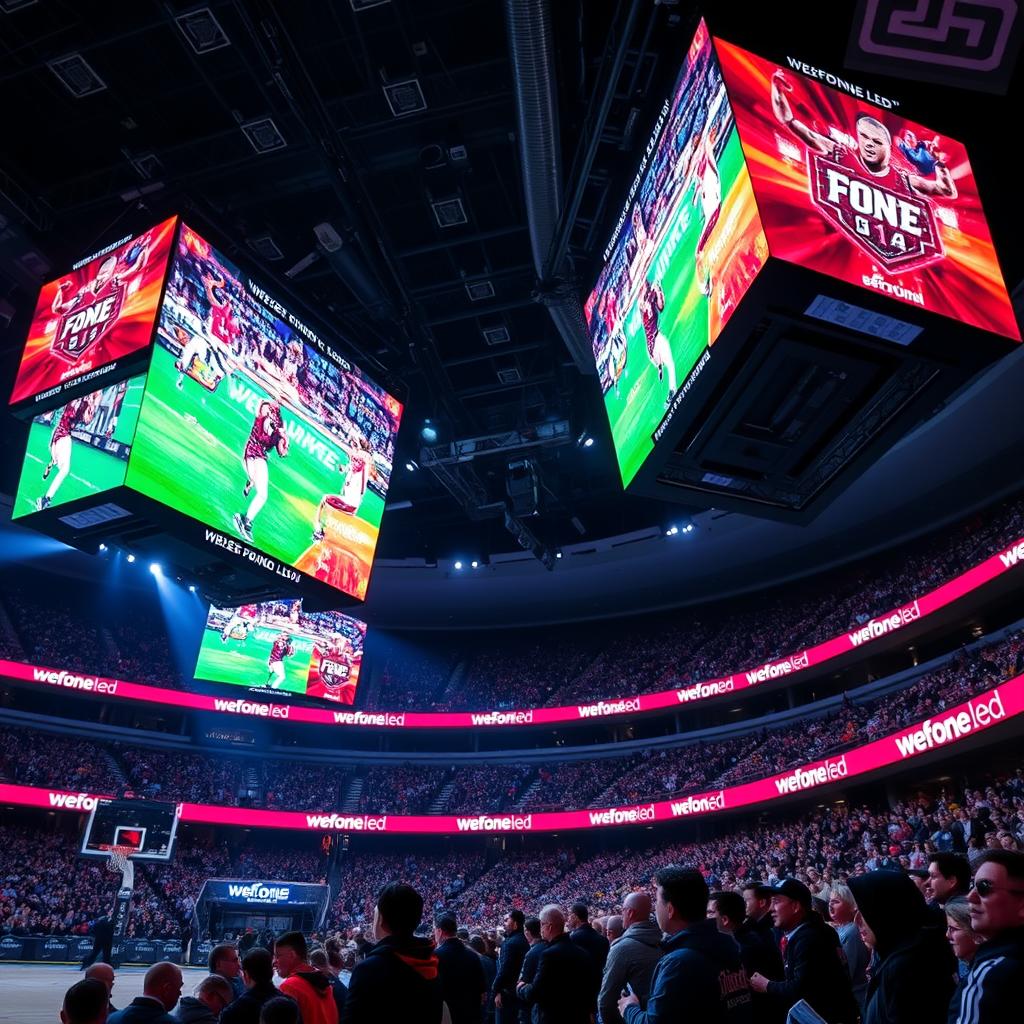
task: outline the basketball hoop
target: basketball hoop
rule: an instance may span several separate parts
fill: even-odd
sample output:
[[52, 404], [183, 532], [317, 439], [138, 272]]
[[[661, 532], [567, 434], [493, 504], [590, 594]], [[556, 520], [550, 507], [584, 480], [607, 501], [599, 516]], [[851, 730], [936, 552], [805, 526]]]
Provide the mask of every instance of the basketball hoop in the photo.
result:
[[118, 846], [104, 846], [103, 848], [109, 855], [107, 863], [107, 870], [115, 874], [120, 873], [122, 880], [122, 888], [134, 889], [134, 865], [131, 861], [131, 855], [137, 851], [133, 846], [120, 845]]

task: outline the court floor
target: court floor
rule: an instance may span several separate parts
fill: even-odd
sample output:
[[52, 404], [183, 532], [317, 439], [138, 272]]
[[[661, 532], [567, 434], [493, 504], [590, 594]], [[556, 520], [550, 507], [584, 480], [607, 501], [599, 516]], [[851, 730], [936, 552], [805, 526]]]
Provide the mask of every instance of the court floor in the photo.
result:
[[[83, 976], [76, 965], [0, 963], [0, 1023], [5, 1024], [53, 1024], [58, 1021], [64, 991]], [[145, 967], [125, 967], [117, 972], [112, 998], [115, 1007], [122, 1008], [141, 993]], [[190, 994], [195, 984], [205, 975], [207, 971], [197, 968], [185, 968], [184, 994]]]

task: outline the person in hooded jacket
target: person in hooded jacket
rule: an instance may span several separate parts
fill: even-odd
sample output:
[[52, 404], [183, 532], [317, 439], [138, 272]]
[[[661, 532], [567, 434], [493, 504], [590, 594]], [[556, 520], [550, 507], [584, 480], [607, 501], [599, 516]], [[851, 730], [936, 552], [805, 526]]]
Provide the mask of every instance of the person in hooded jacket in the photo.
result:
[[605, 964], [601, 987], [598, 997], [598, 1007], [602, 1024], [622, 1024], [622, 1017], [618, 1014], [617, 1004], [626, 985], [644, 1002], [648, 998], [655, 968], [662, 955], [661, 942], [662, 936], [661, 929], [650, 920], [652, 909], [650, 897], [646, 892], [632, 892], [625, 898], [622, 910], [623, 934], [611, 947]]
[[283, 934], [276, 940], [273, 955], [274, 968], [283, 980], [280, 986], [281, 993], [295, 1000], [299, 1007], [303, 1024], [338, 1024], [338, 1010], [329, 979], [309, 964], [307, 944], [302, 932], [292, 931]]
[[741, 963], [738, 944], [732, 937], [719, 932], [715, 922], [706, 918], [709, 890], [701, 872], [671, 864], [656, 873], [657, 897], [655, 910], [658, 924], [666, 937], [663, 946], [665, 953], [655, 969], [650, 995], [644, 1008], [635, 994], [628, 994], [619, 1000], [618, 1011], [628, 1024], [750, 1024], [752, 999], [746, 972]]
[[848, 883], [857, 905], [856, 923], [864, 943], [876, 954], [865, 998], [864, 1024], [945, 1024], [949, 1005], [955, 987], [956, 963], [943, 931], [934, 926], [932, 913], [914, 882], [902, 872], [879, 870], [850, 878]]
[[349, 983], [343, 1024], [378, 1024], [385, 1021], [399, 1021], [403, 1024], [440, 1024], [443, 1012], [443, 998], [437, 958], [431, 940], [413, 934], [423, 918], [423, 898], [413, 887], [405, 883], [391, 882], [380, 891], [374, 914], [374, 933], [378, 940], [354, 968]]

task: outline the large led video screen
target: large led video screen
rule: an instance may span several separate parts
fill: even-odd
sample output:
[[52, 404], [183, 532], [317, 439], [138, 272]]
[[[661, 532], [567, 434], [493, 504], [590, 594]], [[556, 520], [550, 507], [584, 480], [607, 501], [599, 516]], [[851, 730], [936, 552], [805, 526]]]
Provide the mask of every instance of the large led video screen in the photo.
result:
[[61, 407], [35, 417], [31, 423], [28, 442], [12, 512], [14, 518], [124, 485], [145, 382], [145, 375], [139, 375], [72, 400]]
[[59, 392], [61, 388], [145, 348], [150, 343], [177, 218], [171, 218], [148, 231], [108, 249], [64, 275], [42, 286], [12, 392], [11, 403]]
[[886, 296], [1015, 339], [1020, 338], [966, 150], [959, 142], [849, 94], [798, 74], [721, 40], [715, 40], [772, 255]]
[[674, 410], [674, 400], [685, 395], [686, 382], [711, 347], [769, 255], [729, 101], [706, 26], [701, 21], [671, 98], [662, 108], [647, 151], [604, 256], [604, 267], [584, 307], [623, 484], [628, 485], [654, 447], [656, 433]]
[[348, 705], [354, 701], [361, 666], [366, 630], [365, 623], [336, 611], [310, 613], [303, 611], [301, 600], [282, 600], [230, 608], [211, 607], [203, 635], [195, 672], [195, 678], [241, 686], [264, 693], [290, 693]]
[[182, 225], [166, 288], [127, 481], [128, 486], [276, 558], [295, 569], [359, 599], [365, 597], [391, 473], [402, 405], [325, 345], [317, 335], [188, 226]]

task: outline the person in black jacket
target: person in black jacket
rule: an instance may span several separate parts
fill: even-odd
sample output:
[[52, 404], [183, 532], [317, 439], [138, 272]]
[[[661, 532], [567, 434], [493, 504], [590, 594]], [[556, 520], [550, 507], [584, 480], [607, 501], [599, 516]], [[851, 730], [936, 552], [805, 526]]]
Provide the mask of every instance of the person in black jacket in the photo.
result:
[[636, 994], [625, 995], [619, 1000], [618, 1009], [627, 1024], [749, 1024], [752, 1000], [748, 979], [741, 962], [739, 948], [734, 939], [719, 932], [714, 921], [706, 918], [709, 895], [708, 885], [699, 871], [671, 865], [656, 872], [657, 897], [655, 909], [658, 924], [666, 936], [665, 953], [656, 966], [646, 1008], [642, 1008]]
[[471, 934], [467, 945], [478, 957], [484, 972], [486, 990], [484, 1000], [483, 1019], [486, 1024], [495, 1024], [495, 1005], [491, 994], [497, 972], [497, 956], [493, 953], [488, 953], [487, 942], [482, 934], [476, 932]]
[[497, 1016], [498, 1024], [516, 1024], [519, 1016], [520, 1003], [515, 990], [524, 959], [530, 947], [523, 933], [524, 915], [521, 910], [513, 909], [507, 915], [504, 923], [505, 929], [505, 937], [501, 944], [496, 974], [492, 990]]
[[534, 1008], [533, 1024], [590, 1024], [592, 1008], [596, 1003], [598, 978], [595, 974], [593, 959], [584, 949], [572, 941], [565, 931], [565, 918], [558, 905], [548, 905], [540, 912], [541, 936], [547, 944], [538, 959], [536, 973], [532, 982], [520, 981], [516, 989], [519, 998]]
[[796, 879], [788, 878], [780, 881], [773, 887], [772, 916], [775, 927], [781, 931], [780, 948], [784, 963], [784, 980], [774, 981], [757, 972], [750, 979], [752, 990], [778, 997], [786, 1011], [802, 999], [829, 1024], [855, 1024], [860, 1015], [854, 996], [846, 962], [837, 933], [811, 910], [812, 896], [807, 887]]
[[[770, 929], [766, 934], [755, 926], [748, 925], [744, 900], [739, 893], [728, 891], [711, 892], [708, 907], [708, 918], [714, 920], [719, 931], [733, 937], [739, 945], [741, 961], [749, 977], [757, 972], [774, 980], [781, 980], [784, 976], [782, 959]], [[752, 1020], [757, 1024], [784, 1024], [786, 1015], [778, 999], [767, 994], [755, 993], [752, 1002]]]
[[977, 863], [974, 881], [967, 897], [970, 904], [973, 929], [985, 940], [978, 950], [962, 988], [955, 1018], [956, 1024], [1000, 1024], [1019, 1018], [1024, 987], [1024, 854], [1005, 850], [988, 850]]
[[281, 994], [273, 983], [273, 962], [271, 953], [261, 946], [253, 945], [241, 958], [242, 979], [246, 987], [246, 992], [222, 1010], [219, 1020], [220, 1024], [258, 1024], [262, 1005]]
[[532, 1024], [534, 1017], [533, 1007], [523, 1001], [518, 994], [518, 983], [530, 983], [534, 981], [540, 956], [546, 947], [546, 943], [541, 936], [541, 926], [540, 919], [536, 917], [525, 918], [523, 929], [529, 948], [524, 958], [517, 982], [517, 997], [519, 1008], [519, 1019], [518, 1024]]
[[93, 937], [93, 945], [92, 949], [82, 962], [80, 969], [83, 971], [95, 962], [100, 961], [110, 964], [112, 960], [112, 948], [114, 927], [113, 923], [107, 915], [101, 915], [93, 924], [91, 930]]
[[875, 959], [865, 998], [864, 1024], [944, 1024], [954, 987], [956, 963], [943, 932], [931, 924], [932, 916], [922, 895], [912, 880], [901, 871], [879, 870], [850, 878], [848, 883], [857, 905], [856, 923], [865, 945], [874, 951]]
[[416, 937], [414, 933], [422, 918], [423, 899], [415, 889], [405, 883], [391, 882], [380, 891], [374, 916], [374, 933], [379, 939], [352, 971], [342, 1024], [379, 1024], [383, 1021], [400, 1021], [404, 1024], [439, 1024], [443, 1011], [443, 999], [437, 959], [430, 939]]
[[454, 916], [446, 913], [435, 919], [434, 934], [443, 998], [448, 1007], [452, 1024], [481, 1024], [483, 1005], [487, 989], [483, 967], [477, 954], [466, 947], [457, 936], [457, 923]]
[[607, 938], [597, 932], [589, 922], [589, 912], [586, 904], [577, 901], [570, 909], [567, 922], [570, 930], [570, 938], [590, 955], [596, 964], [598, 977], [602, 976], [610, 947]]

